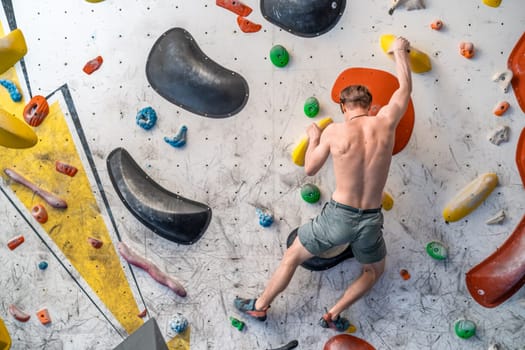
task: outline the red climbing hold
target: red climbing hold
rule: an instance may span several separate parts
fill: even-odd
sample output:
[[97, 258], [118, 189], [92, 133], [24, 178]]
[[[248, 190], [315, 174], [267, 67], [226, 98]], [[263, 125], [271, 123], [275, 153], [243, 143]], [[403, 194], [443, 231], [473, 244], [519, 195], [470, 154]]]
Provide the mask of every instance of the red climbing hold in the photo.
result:
[[216, 5], [220, 6], [233, 12], [240, 16], [246, 17], [247, 16], [252, 12], [252, 9], [248, 6], [237, 0], [216, 0]]
[[252, 33], [257, 32], [263, 27], [259, 24], [257, 24], [241, 16], [237, 16], [237, 22], [241, 30], [245, 33]]
[[10, 250], [14, 250], [16, 248], [25, 241], [25, 239], [23, 235], [19, 235], [19, 236], [14, 237], [7, 242], [7, 245]]
[[90, 244], [91, 244], [93, 248], [98, 249], [102, 247], [103, 243], [101, 240], [92, 237], [88, 237], [87, 239]]
[[95, 71], [99, 69], [103, 62], [103, 58], [101, 56], [97, 56], [97, 57], [87, 62], [83, 68], [83, 70], [85, 73], [90, 75], [91, 74]]
[[77, 168], [73, 166], [62, 162], [57, 160], [55, 163], [56, 170], [61, 173], [62, 173], [71, 177], [74, 177], [78, 171], [78, 169]]

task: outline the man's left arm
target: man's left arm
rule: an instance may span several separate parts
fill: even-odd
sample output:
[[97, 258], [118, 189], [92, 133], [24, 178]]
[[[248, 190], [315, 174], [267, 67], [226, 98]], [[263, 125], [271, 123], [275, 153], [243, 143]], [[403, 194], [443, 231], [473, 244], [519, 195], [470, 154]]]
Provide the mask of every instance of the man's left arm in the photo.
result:
[[330, 125], [323, 131], [314, 123], [312, 123], [307, 130], [309, 141], [308, 147], [305, 156], [305, 171], [308, 176], [313, 176], [319, 171], [326, 161], [330, 153], [329, 135], [332, 129], [332, 125]]

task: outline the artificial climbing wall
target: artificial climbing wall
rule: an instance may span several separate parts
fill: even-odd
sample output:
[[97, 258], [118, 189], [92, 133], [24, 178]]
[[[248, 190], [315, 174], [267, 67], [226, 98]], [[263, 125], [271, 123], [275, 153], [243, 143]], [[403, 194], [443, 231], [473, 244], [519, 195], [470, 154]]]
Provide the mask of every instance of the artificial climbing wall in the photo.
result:
[[[99, 3], [16, 0], [12, 5], [16, 25], [23, 30], [29, 50], [24, 60], [29, 86], [25, 87], [22, 66], [16, 65], [27, 101], [30, 93], [48, 96], [66, 83], [74, 107], [58, 98], [65, 115], [77, 115], [119, 235], [111, 235], [115, 245], [119, 237], [131, 247], [184, 284], [188, 294], [184, 299], [154, 281], [148, 274], [121, 261], [138, 304], [144, 303], [150, 317], [155, 317], [167, 342], [171, 340], [169, 321], [178, 312], [189, 320], [188, 340], [178, 342], [177, 349], [271, 349], [297, 338], [300, 349], [320, 349], [336, 332], [318, 327], [317, 321], [361, 272], [357, 262], [350, 260], [322, 273], [299, 268], [287, 291], [275, 300], [265, 323], [252, 322], [236, 312], [232, 304], [234, 296], [257, 296], [281, 259], [289, 232], [319, 212], [323, 203], [309, 204], [301, 200], [299, 187], [311, 181], [321, 189], [323, 202], [328, 200], [335, 184], [330, 160], [316, 176], [310, 178], [290, 160], [290, 153], [312, 120], [303, 115], [303, 102], [312, 95], [318, 98], [322, 109], [314, 121], [327, 116], [342, 121], [338, 105], [330, 100], [331, 89], [339, 73], [350, 67], [368, 67], [394, 73], [394, 64], [378, 46], [381, 34], [405, 35], [414, 47], [428, 54], [432, 63], [432, 71], [413, 75], [414, 130], [406, 148], [394, 157], [386, 189], [394, 199], [394, 209], [385, 213], [385, 238], [388, 248], [387, 271], [372, 291], [343, 314], [358, 328], [354, 335], [381, 349], [485, 349], [498, 342], [504, 350], [525, 348], [524, 289], [495, 309], [483, 308], [472, 299], [465, 286], [465, 273], [496, 250], [513, 231], [525, 212], [524, 189], [515, 162], [516, 146], [525, 116], [512, 90], [506, 93], [491, 78], [507, 68], [507, 59], [525, 29], [523, 6], [519, 1], [504, 0], [499, 8], [488, 7], [480, 1], [426, 0], [426, 9], [409, 11], [402, 5], [389, 16], [389, 1], [347, 1], [343, 15], [331, 31], [314, 38], [298, 37], [264, 20], [257, 1], [244, 0], [254, 11], [247, 18], [263, 26], [259, 33], [243, 33], [236, 24], [236, 15], [210, 1], [129, 1], [107, 0]], [[5, 195], [1, 201], [1, 315], [13, 340], [13, 349], [113, 349], [126, 335], [92, 289], [45, 233], [35, 234], [32, 221]], [[173, 27], [185, 28], [208, 58], [246, 78], [250, 95], [244, 108], [232, 117], [221, 119], [204, 118], [168, 102], [151, 88], [145, 74], [146, 59], [154, 43], [164, 32]], [[193, 245], [179, 245], [160, 237], [140, 223], [125, 207], [110, 182], [106, 165], [107, 155], [116, 148], [124, 147], [151, 178], [169, 191], [210, 206], [214, 214], [205, 235]], [[448, 201], [472, 180], [487, 172], [496, 172], [500, 184], [477, 210], [458, 222], [445, 223], [441, 213]], [[149, 132], [136, 126], [136, 112], [149, 105], [159, 114], [157, 124]], [[477, 335], [467, 341], [454, 334], [454, 322], [465, 318], [477, 323]], [[290, 64], [279, 69], [270, 63], [269, 50], [278, 43], [290, 51]], [[427, 242], [442, 241], [450, 251], [445, 261], [432, 260], [424, 250]], [[188, 127], [187, 144], [182, 148], [173, 148], [162, 139], [173, 136], [183, 124]], [[510, 127], [509, 141], [496, 146], [488, 140], [494, 130], [503, 125]], [[6, 310], [13, 303], [34, 316], [26, 323], [17, 322]], [[105, 61], [99, 70], [88, 76], [81, 70], [86, 62], [100, 54]], [[257, 208], [273, 213], [275, 223], [266, 229], [258, 224]], [[473, 42], [476, 56], [469, 60], [459, 54], [459, 42]], [[34, 314], [44, 306], [48, 309], [53, 322], [43, 327]], [[493, 106], [506, 99], [511, 107], [503, 117], [493, 116]], [[22, 233], [27, 240], [12, 252], [6, 246], [7, 240]], [[503, 208], [506, 219], [498, 225], [486, 225], [487, 220]], [[230, 315], [247, 323], [242, 333], [230, 325]], [[433, 31], [428, 25], [438, 18], [445, 24], [441, 31]], [[404, 281], [398, 271], [407, 269], [412, 277]], [[36, 266], [45, 259], [50, 265], [44, 272]], [[8, 32], [7, 17], [4, 0], [3, 29]]]

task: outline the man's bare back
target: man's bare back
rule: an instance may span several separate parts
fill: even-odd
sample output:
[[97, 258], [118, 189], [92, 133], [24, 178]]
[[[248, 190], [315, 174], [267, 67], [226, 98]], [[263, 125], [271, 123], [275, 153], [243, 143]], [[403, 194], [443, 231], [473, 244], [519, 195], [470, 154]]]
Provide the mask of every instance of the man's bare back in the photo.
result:
[[330, 153], [332, 156], [336, 187], [332, 197], [337, 202], [358, 208], [367, 209], [380, 207], [382, 199], [382, 193], [386, 182], [391, 161], [395, 137], [395, 128], [379, 114], [373, 117], [365, 116], [354, 118], [348, 116], [344, 122], [333, 124], [324, 132], [329, 140]]

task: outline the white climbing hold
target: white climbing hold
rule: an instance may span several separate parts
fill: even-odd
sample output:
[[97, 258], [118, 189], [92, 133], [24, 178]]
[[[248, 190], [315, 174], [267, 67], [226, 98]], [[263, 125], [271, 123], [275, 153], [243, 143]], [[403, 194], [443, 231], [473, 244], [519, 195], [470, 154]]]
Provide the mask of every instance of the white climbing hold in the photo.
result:
[[503, 142], [508, 142], [510, 129], [508, 126], [500, 126], [500, 127], [494, 130], [490, 136], [489, 139], [490, 142], [496, 145], [498, 145]]
[[497, 224], [501, 224], [504, 220], [506, 216], [505, 212], [503, 209], [499, 211], [485, 222], [487, 223], [485, 224], [492, 225]]

